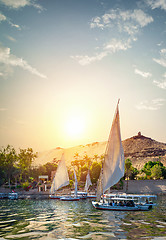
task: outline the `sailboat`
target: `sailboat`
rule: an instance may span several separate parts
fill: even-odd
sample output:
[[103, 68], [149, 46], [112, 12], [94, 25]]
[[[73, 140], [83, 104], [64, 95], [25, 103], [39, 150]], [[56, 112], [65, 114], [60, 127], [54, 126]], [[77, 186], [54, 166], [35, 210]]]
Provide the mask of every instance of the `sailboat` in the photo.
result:
[[86, 181], [84, 189], [87, 194], [87, 198], [96, 198], [96, 195], [89, 195], [88, 192], [89, 188], [92, 184], [90, 176], [90, 174], [89, 169], [86, 177]]
[[88, 195], [88, 190], [90, 185], [92, 185], [92, 182], [91, 182], [89, 170], [88, 171], [86, 178], [86, 181], [84, 189], [84, 191], [77, 191], [77, 196], [81, 199], [85, 199], [89, 197], [90, 197], [92, 196]]
[[63, 153], [60, 161], [56, 172], [55, 174], [52, 182], [50, 191], [51, 195], [49, 195], [49, 198], [54, 199], [59, 199], [62, 197], [57, 195], [56, 194], [57, 190], [65, 186], [69, 185], [69, 178], [67, 168], [65, 162], [64, 153]]
[[125, 170], [125, 161], [123, 148], [121, 138], [120, 128], [119, 113], [119, 99], [118, 102], [115, 113], [107, 145], [105, 153], [104, 161], [103, 161], [97, 188], [97, 194], [96, 201], [92, 201], [92, 205], [97, 209], [104, 210], [114, 210], [112, 211], [119, 210], [123, 211], [142, 210], [148, 210], [150, 209], [146, 206], [139, 205], [134, 203], [132, 199], [112, 198], [114, 199], [111, 198], [106, 202], [104, 198], [104, 193], [108, 190], [114, 185], [124, 176]]
[[77, 190], [78, 184], [75, 170], [74, 168], [74, 176], [75, 180], [74, 185], [75, 186], [74, 195], [66, 196], [60, 198], [60, 200], [65, 201], [79, 201], [80, 199], [77, 194]]

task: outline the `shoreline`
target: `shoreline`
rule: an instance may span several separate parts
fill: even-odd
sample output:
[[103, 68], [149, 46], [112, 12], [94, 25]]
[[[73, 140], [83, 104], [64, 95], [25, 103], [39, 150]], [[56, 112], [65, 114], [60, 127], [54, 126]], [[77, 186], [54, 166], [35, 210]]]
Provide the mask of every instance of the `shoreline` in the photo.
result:
[[[162, 180], [129, 180], [128, 183], [128, 191], [126, 191], [127, 186], [127, 182], [125, 179], [123, 182], [123, 189], [119, 190], [111, 190], [111, 192], [118, 192], [132, 194], [149, 194], [162, 195], [166, 195], [166, 179]], [[46, 191], [38, 192], [38, 189], [32, 189], [28, 191], [18, 189], [14, 191], [18, 193], [18, 198], [21, 199], [34, 199], [38, 200], [45, 199], [49, 199], [50, 191], [48, 190]], [[60, 195], [70, 195], [71, 191], [70, 189], [63, 189], [57, 192]], [[6, 194], [11, 193], [11, 189], [7, 188], [0, 187], [0, 193], [2, 193]], [[94, 192], [90, 191], [90, 194], [95, 194]]]

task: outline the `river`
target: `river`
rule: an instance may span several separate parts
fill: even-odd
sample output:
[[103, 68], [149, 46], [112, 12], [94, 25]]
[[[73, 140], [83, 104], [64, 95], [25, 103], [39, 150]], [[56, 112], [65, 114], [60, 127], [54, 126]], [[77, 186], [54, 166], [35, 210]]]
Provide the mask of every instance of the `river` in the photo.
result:
[[76, 240], [74, 239], [96, 240], [129, 239], [133, 240], [136, 239], [141, 239], [145, 240], [147, 239], [162, 240], [166, 239], [166, 196], [158, 196], [158, 205], [154, 209], [147, 212], [120, 212], [96, 210], [92, 207], [91, 200], [81, 200], [77, 202], [65, 202], [57, 200], [4, 200], [0, 200], [0, 240], [9, 239], [25, 240], [36, 239], [44, 240], [63, 239], [68, 239]]

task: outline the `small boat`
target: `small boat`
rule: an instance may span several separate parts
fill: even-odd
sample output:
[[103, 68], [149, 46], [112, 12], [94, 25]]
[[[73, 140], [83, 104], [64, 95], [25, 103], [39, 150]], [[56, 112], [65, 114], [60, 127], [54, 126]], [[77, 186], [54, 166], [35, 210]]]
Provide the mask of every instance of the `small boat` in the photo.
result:
[[63, 196], [65, 197], [61, 197], [60, 200], [63, 201], [78, 201], [81, 199], [79, 197], [71, 196]]
[[[89, 198], [88, 191], [90, 185], [92, 185], [90, 177], [89, 169], [86, 177], [86, 181], [84, 189], [84, 191], [77, 191], [77, 195], [80, 199], [84, 199]], [[72, 192], [72, 194], [75, 194], [75, 192]]]
[[[149, 210], [153, 207], [148, 205], [137, 202], [132, 198], [121, 198], [118, 196], [113, 196], [110, 200], [112, 201], [105, 201], [104, 196], [105, 192], [108, 190], [114, 185], [124, 176], [125, 170], [125, 161], [123, 148], [121, 138], [120, 128], [119, 113], [119, 99], [118, 102], [115, 113], [107, 145], [103, 162], [102, 161], [102, 166], [99, 179], [98, 180], [96, 201], [92, 201], [92, 205], [97, 209], [104, 210], [110, 210], [115, 211], [113, 210], [122, 211], [139, 211], [143, 210], [144, 211]], [[123, 199], [124, 203], [123, 206], [118, 203]], [[113, 204], [116, 199], [116, 205]]]
[[13, 200], [17, 200], [18, 198], [18, 193], [14, 192], [8, 194], [8, 199]]
[[0, 199], [3, 199], [8, 198], [8, 194], [6, 193], [0, 193]]
[[63, 153], [56, 172], [53, 179], [51, 186], [50, 192], [51, 194], [49, 196], [50, 199], [61, 199], [62, 196], [60, 196], [56, 194], [57, 190], [65, 186], [69, 185], [69, 178], [68, 173], [65, 162], [64, 153]]
[[57, 200], [61, 198], [63, 196], [53, 195], [52, 194], [48, 196], [50, 197], [48, 198], [53, 199], [57, 199]]
[[126, 199], [130, 199], [133, 200], [136, 205], [140, 204], [141, 205], [154, 207], [157, 205], [157, 195], [143, 194], [134, 194], [120, 193], [116, 194], [110, 193], [112, 194], [104, 194], [104, 201], [108, 201], [109, 203], [110, 199], [118, 198], [117, 197], [121, 199], [122, 199], [122, 198], [126, 200]]
[[74, 195], [66, 196], [60, 198], [61, 201], [79, 201], [80, 199], [80, 198], [77, 193], [77, 188], [78, 184], [75, 170], [74, 168], [74, 173], [75, 181], [74, 185], [75, 183], [75, 188]]
[[151, 209], [153, 207], [151, 206], [143, 205], [139, 204], [135, 204], [135, 202], [131, 199], [122, 198], [118, 197], [112, 197], [109, 202], [100, 201], [102, 202], [96, 202], [92, 201], [92, 204], [94, 208], [101, 210], [121, 211], [147, 211]]

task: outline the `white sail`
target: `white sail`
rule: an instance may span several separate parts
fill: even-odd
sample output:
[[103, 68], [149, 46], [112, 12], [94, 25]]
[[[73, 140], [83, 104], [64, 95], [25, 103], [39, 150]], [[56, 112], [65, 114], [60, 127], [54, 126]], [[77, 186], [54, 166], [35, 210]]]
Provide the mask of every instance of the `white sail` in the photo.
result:
[[53, 194], [59, 189], [65, 186], [69, 185], [69, 178], [68, 173], [65, 162], [64, 154], [62, 154], [61, 160], [59, 164], [53, 180], [50, 191], [51, 193], [52, 194]]
[[89, 188], [90, 184], [91, 186], [92, 184], [89, 171], [88, 172], [88, 173], [86, 177], [86, 181], [84, 190], [87, 192]]
[[102, 185], [102, 191], [100, 186], [99, 188], [99, 193], [96, 194], [101, 196], [107, 189], [108, 189], [119, 181], [124, 175], [124, 169], [125, 171], [124, 162], [125, 164], [124, 157], [124, 153], [121, 138], [120, 127], [119, 116], [119, 112], [118, 103], [117, 106], [115, 114], [110, 133], [106, 150], [105, 155], [104, 161], [100, 176], [99, 181]]
[[77, 196], [77, 186], [78, 184], [75, 170], [74, 168], [74, 172], [75, 182], [75, 188], [74, 195]]

